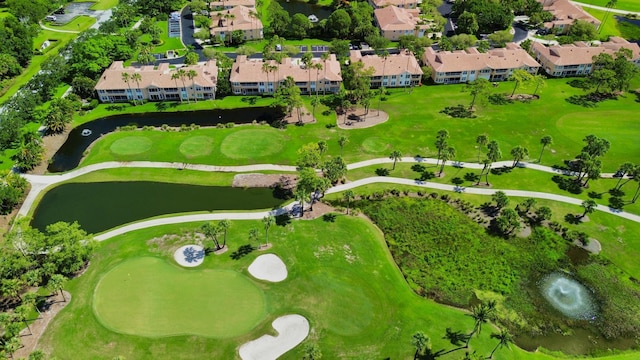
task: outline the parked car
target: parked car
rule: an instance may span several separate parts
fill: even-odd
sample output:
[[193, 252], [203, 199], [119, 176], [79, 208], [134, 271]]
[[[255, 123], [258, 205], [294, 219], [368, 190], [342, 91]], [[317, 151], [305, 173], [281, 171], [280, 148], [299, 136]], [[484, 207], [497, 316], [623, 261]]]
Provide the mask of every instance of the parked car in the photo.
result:
[[55, 22], [57, 19], [57, 17], [53, 15], [48, 15], [50, 16], [46, 16], [45, 19], [46, 21]]
[[550, 32], [550, 30], [545, 28], [540, 28], [542, 29], [538, 29], [536, 32], [537, 35], [548, 35]]
[[65, 10], [64, 8], [60, 8], [55, 11], [54, 10], [54, 14], [65, 14]]

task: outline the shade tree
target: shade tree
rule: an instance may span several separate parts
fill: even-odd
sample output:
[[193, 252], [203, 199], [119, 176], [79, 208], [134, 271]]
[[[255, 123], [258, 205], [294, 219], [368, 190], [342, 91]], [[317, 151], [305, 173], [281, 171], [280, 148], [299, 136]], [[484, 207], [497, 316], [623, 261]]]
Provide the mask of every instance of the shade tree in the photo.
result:
[[540, 143], [542, 146], [542, 148], [539, 156], [538, 163], [542, 162], [541, 161], [542, 156], [546, 147], [552, 145], [553, 143], [553, 138], [549, 135], [545, 135], [540, 139]]
[[512, 168], [514, 168], [518, 166], [519, 162], [528, 157], [529, 153], [527, 148], [520, 145], [519, 145], [513, 148], [512, 148], [512, 149], [510, 153], [513, 158]]

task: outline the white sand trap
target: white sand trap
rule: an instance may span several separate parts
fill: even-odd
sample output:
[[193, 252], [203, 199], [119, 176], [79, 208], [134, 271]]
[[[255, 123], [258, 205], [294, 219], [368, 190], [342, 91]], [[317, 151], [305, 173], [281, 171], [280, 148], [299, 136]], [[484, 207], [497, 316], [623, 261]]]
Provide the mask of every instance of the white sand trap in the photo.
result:
[[272, 326], [279, 333], [276, 337], [269, 335], [264, 335], [257, 339], [243, 344], [239, 349], [240, 357], [244, 360], [275, 360], [279, 357], [299, 344], [309, 335], [309, 323], [306, 318], [300, 315], [292, 314], [294, 315], [286, 315], [278, 318], [272, 322]]
[[203, 263], [205, 253], [203, 247], [198, 245], [186, 245], [181, 247], [174, 252], [174, 258], [178, 264], [184, 267], [195, 267]]
[[274, 254], [265, 254], [257, 257], [248, 268], [249, 273], [254, 277], [258, 279], [273, 282], [279, 282], [285, 280], [288, 274], [286, 266], [280, 258]]

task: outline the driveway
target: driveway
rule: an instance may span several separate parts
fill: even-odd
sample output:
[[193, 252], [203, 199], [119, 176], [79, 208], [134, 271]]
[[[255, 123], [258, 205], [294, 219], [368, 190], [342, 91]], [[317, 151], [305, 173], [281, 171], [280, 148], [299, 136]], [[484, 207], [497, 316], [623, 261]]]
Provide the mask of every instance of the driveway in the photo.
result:
[[57, 19], [54, 23], [62, 25], [72, 21], [75, 17], [83, 15], [91, 16], [95, 17], [95, 11], [88, 9], [95, 4], [92, 2], [83, 2], [77, 3], [73, 2], [68, 4], [64, 7], [65, 11], [65, 14], [53, 14]]

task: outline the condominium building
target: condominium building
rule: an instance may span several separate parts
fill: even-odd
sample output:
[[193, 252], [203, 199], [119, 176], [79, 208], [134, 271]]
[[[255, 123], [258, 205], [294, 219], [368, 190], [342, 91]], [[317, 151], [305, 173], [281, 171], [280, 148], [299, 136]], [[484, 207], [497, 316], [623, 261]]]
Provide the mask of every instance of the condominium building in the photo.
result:
[[223, 1], [214, 1], [209, 3], [209, 8], [213, 11], [218, 11], [225, 10], [233, 8], [237, 6], [243, 6], [249, 8], [255, 8], [256, 0], [225, 0]]
[[421, 18], [419, 9], [407, 9], [395, 6], [388, 6], [374, 10], [374, 15], [375, 21], [381, 32], [382, 36], [392, 41], [397, 41], [403, 35], [413, 35], [419, 38], [426, 36], [431, 37], [435, 36], [437, 37], [441, 36], [441, 33], [435, 33], [431, 30], [435, 25], [432, 21], [426, 20]]
[[385, 7], [390, 6], [394, 6], [406, 9], [414, 9], [418, 8], [420, 1], [416, 0], [369, 0], [370, 5], [376, 9]]
[[209, 61], [195, 65], [181, 67], [185, 72], [182, 77], [174, 77], [178, 69], [171, 69], [168, 63], [162, 63], [157, 66], [124, 67], [122, 61], [115, 61], [105, 70], [95, 86], [100, 102], [119, 102], [137, 100], [148, 100], [152, 101], [167, 100], [210, 99], [215, 99], [218, 71], [215, 61]]
[[598, 45], [593, 45], [583, 42], [576, 42], [572, 44], [550, 46], [548, 47], [540, 43], [534, 42], [531, 48], [532, 52], [543, 68], [549, 75], [558, 77], [587, 75], [593, 72], [593, 58], [602, 53], [607, 53], [613, 56], [619, 50], [623, 48], [631, 50], [632, 54], [631, 60], [636, 66], [640, 66], [640, 46], [635, 43], [631, 43], [619, 37], [611, 37], [608, 42], [603, 42]]
[[[335, 93], [339, 91], [342, 81], [340, 65], [333, 53], [326, 61], [316, 58], [312, 59], [312, 66], [306, 67], [299, 58], [285, 58], [279, 63], [273, 60], [250, 59], [243, 55], [239, 55], [233, 65], [230, 76], [230, 81], [233, 93], [245, 95], [254, 94], [274, 93], [287, 77], [292, 77], [303, 93], [315, 93], [316, 91], [326, 93]], [[316, 67], [315, 64], [320, 64], [322, 68]]]
[[437, 52], [431, 47], [425, 49], [422, 59], [432, 70], [432, 78], [435, 83], [445, 84], [471, 82], [478, 78], [484, 78], [490, 81], [502, 81], [508, 79], [514, 70], [521, 69], [536, 75], [541, 65], [516, 43], [508, 43], [505, 48], [492, 49], [483, 54], [475, 48], [470, 48], [463, 51], [441, 51]]
[[239, 5], [230, 9], [211, 12], [212, 23], [210, 29], [211, 35], [220, 37], [223, 40], [232, 35], [236, 31], [240, 30], [243, 34], [244, 40], [263, 39], [263, 25], [254, 8]]
[[362, 62], [365, 69], [373, 68], [374, 72], [371, 81], [371, 88], [378, 88], [382, 86], [390, 88], [391, 87], [414, 86], [420, 84], [423, 72], [413, 54], [408, 51], [403, 51], [397, 54], [390, 54], [386, 57], [382, 57], [378, 55], [358, 50], [352, 50], [350, 53], [350, 61], [352, 64], [356, 62]]
[[596, 18], [584, 10], [578, 5], [568, 0], [539, 0], [537, 1], [543, 4], [543, 9], [550, 12], [553, 16], [553, 20], [544, 24], [545, 27], [561, 34], [566, 34], [575, 21], [578, 20], [585, 21], [594, 25], [596, 28], [599, 27], [601, 22]]

